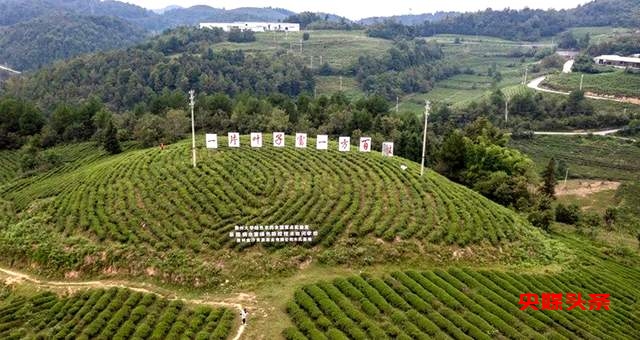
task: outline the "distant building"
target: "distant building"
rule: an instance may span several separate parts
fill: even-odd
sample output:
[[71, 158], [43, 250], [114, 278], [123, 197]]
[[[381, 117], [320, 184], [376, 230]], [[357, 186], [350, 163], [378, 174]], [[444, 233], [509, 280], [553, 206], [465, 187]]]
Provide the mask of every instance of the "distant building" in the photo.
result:
[[594, 62], [599, 65], [607, 65], [616, 67], [621, 68], [627, 68], [627, 67], [640, 69], [640, 58], [636, 57], [624, 57], [616, 55], [602, 55], [594, 58]]
[[578, 54], [579, 56], [579, 51], [569, 50], [557, 50], [556, 53], [557, 54], [565, 58], [566, 59], [574, 59]]
[[231, 23], [201, 23], [199, 28], [220, 28], [227, 32], [235, 29], [244, 30], [249, 30], [255, 32], [280, 31], [289, 32], [289, 31], [294, 32], [300, 31], [300, 25], [297, 23], [269, 22], [233, 22]]

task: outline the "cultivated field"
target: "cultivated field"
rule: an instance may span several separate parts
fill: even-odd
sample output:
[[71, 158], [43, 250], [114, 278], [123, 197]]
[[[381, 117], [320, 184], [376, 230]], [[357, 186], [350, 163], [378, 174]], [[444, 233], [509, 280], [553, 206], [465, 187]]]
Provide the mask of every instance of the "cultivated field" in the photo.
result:
[[555, 158], [556, 162], [565, 161], [569, 170], [569, 178], [575, 178], [621, 180], [636, 180], [640, 178], [640, 148], [632, 143], [607, 137], [569, 136], [536, 136], [531, 139], [518, 139], [510, 141], [510, 146], [520, 150], [534, 160], [538, 169], [542, 171], [551, 157]]
[[[307, 285], [297, 290], [287, 306], [287, 310], [295, 326], [283, 331], [286, 339], [473, 339], [491, 339], [496, 338], [525, 339], [632, 339], [640, 336], [640, 330], [635, 326], [640, 320], [640, 294], [636, 282], [640, 277], [638, 270], [610, 261], [592, 260], [591, 269], [571, 270], [555, 275], [533, 274], [453, 268], [444, 270], [394, 272], [380, 277], [365, 275], [348, 277]], [[563, 310], [520, 310], [519, 294], [529, 293], [540, 294], [545, 293], [562, 293]], [[571, 306], [566, 299], [568, 293], [580, 293], [584, 300], [589, 300], [589, 294], [611, 294], [611, 310], [587, 310], [591, 307], [585, 302], [585, 309], [566, 310]]]
[[[640, 74], [631, 74], [620, 70], [614, 72], [595, 74], [584, 74], [583, 89], [586, 92], [591, 92], [596, 94], [640, 98]], [[548, 76], [542, 86], [566, 92], [578, 89], [580, 85], [581, 73], [572, 73], [570, 74], [559, 74]]]
[[[240, 149], [199, 150], [199, 168], [191, 168], [188, 141], [175, 144], [162, 151], [157, 148], [129, 151], [116, 156], [105, 156], [100, 152], [90, 153], [91, 144], [56, 148], [52, 150], [93, 156], [71, 161], [42, 175], [13, 179], [0, 188], [0, 219], [9, 220], [8, 226], [0, 229], [0, 247], [5, 260], [25, 265], [36, 262], [40, 272], [55, 276], [71, 270], [89, 275], [152, 276], [162, 281], [180, 284], [215, 285], [233, 275], [283, 274], [295, 269], [304, 257], [291, 257], [282, 243], [254, 247], [238, 244], [228, 236], [236, 225], [306, 224], [320, 233], [312, 244], [298, 251], [335, 262], [335, 249], [351, 249], [354, 244], [388, 248], [407, 247], [397, 256], [404, 258], [424, 253], [430, 258], [439, 251], [432, 247], [508, 245], [516, 241], [523, 250], [531, 246], [540, 247], [544, 237], [519, 215], [431, 171], [420, 178], [418, 164], [397, 157], [384, 159], [379, 153], [339, 152], [333, 142], [330, 151], [292, 148], [293, 139], [287, 139], [288, 148], [266, 146], [260, 149], [250, 149], [248, 137], [243, 136]], [[386, 262], [390, 259], [383, 253], [360, 252], [357, 262], [366, 263]], [[243, 260], [231, 255], [247, 250], [251, 260]], [[214, 264], [208, 261], [212, 257], [221, 259]], [[25, 251], [31, 247], [38, 247], [38, 252]], [[221, 138], [220, 145], [226, 145], [226, 138]]]
[[[302, 42], [302, 52], [299, 50], [303, 32], [277, 33], [256, 33], [256, 42], [246, 43], [237, 43], [227, 42], [216, 44], [212, 46], [215, 50], [230, 49], [239, 49], [249, 52], [275, 52], [279, 50], [284, 50], [307, 61], [310, 67], [317, 68], [321, 67], [320, 57], [333, 68], [342, 69], [352, 65], [360, 55], [382, 56], [393, 43], [389, 40], [367, 37], [365, 32], [360, 30], [348, 31], [340, 31], [322, 30], [320, 31], [309, 31], [310, 39]], [[311, 59], [313, 55], [313, 66]]]
[[136, 292], [119, 288], [89, 290], [66, 297], [61, 297], [47, 291], [29, 297], [7, 290], [0, 282], [0, 292], [4, 293], [0, 301], [0, 338], [5, 339], [141, 339], [227, 339], [231, 333], [236, 316], [234, 311], [225, 308], [195, 307], [188, 306], [180, 301], [169, 301], [152, 294]]

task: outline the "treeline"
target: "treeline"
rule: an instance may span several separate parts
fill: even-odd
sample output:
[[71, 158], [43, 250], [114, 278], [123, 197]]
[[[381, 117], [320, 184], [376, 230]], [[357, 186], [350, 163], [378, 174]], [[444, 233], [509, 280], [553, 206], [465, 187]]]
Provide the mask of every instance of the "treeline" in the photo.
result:
[[57, 60], [67, 59], [81, 54], [129, 46], [142, 41], [147, 34], [124, 20], [110, 17], [85, 16], [69, 14], [53, 14], [0, 29], [0, 60], [15, 69], [23, 71], [38, 68]]
[[460, 73], [460, 69], [456, 66], [445, 64], [442, 60], [444, 55], [440, 46], [435, 43], [428, 43], [420, 39], [396, 41], [393, 46], [382, 57], [376, 57], [365, 55], [359, 57], [354, 69], [355, 76], [363, 91], [380, 95], [390, 99], [395, 99], [395, 97], [406, 93], [427, 92], [433, 88], [435, 81], [443, 79]]
[[490, 9], [474, 13], [467, 13], [456, 16], [447, 17], [439, 21], [426, 21], [422, 24], [407, 26], [389, 21], [371, 26], [367, 31], [369, 36], [390, 39], [395, 39], [402, 37], [430, 36], [437, 34], [487, 35], [512, 40], [534, 41], [544, 37], [552, 36], [571, 27], [586, 26], [603, 26], [636, 27], [640, 26], [640, 15], [637, 11], [637, 0], [598, 0], [570, 10], [543, 10], [526, 8], [521, 10], [506, 9], [498, 11]]

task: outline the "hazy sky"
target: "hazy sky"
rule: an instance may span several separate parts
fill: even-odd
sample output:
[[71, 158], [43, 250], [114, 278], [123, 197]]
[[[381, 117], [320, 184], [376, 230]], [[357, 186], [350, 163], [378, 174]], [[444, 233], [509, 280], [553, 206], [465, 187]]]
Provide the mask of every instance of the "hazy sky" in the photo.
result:
[[570, 8], [589, 2], [589, 0], [454, 0], [444, 1], [422, 0], [385, 0], [354, 1], [344, 0], [309, 0], [305, 1], [287, 0], [120, 0], [151, 9], [163, 8], [170, 5], [179, 5], [183, 7], [187, 7], [199, 4], [205, 4], [213, 7], [230, 9], [241, 7], [281, 7], [297, 12], [305, 11], [334, 13], [352, 19], [358, 19], [373, 16], [385, 16], [401, 14], [414, 14], [429, 13], [439, 11], [476, 11], [488, 8], [501, 9], [508, 7], [513, 8], [521, 8], [525, 7], [546, 9], [553, 8], [559, 9]]

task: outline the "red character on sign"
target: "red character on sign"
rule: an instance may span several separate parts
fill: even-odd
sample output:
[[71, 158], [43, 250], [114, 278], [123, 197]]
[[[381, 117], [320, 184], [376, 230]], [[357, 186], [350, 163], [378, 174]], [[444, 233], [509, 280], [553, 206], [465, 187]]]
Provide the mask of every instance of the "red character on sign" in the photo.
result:
[[363, 142], [363, 148], [365, 151], [368, 150], [369, 144], [369, 140], [367, 139], [366, 138]]
[[230, 136], [231, 140], [231, 145], [236, 145], [237, 143], [237, 136], [234, 134], [233, 134]]
[[260, 139], [260, 137], [261, 136], [257, 135], [252, 139], [255, 141], [259, 143]]
[[609, 301], [610, 294], [589, 294], [589, 295], [591, 299], [588, 301], [589, 305], [589, 310], [599, 310], [602, 308], [606, 310], [609, 310], [610, 300]]
[[541, 309], [544, 310], [562, 310], [562, 301], [563, 297], [562, 293], [542, 293], [541, 295], [542, 305]]
[[281, 145], [282, 141], [282, 134], [276, 134], [276, 141], [275, 139], [276, 145]]
[[537, 294], [529, 293], [525, 293], [527, 294], [521, 294], [519, 304], [524, 305], [519, 309], [521, 310], [525, 310], [530, 307], [534, 310], [538, 310], [538, 307], [534, 306], [539, 304], [539, 298]]
[[347, 139], [344, 139], [341, 141], [341, 145], [342, 149], [346, 149], [347, 148], [349, 143]]
[[584, 303], [587, 301], [582, 300], [581, 293], [576, 293], [578, 294], [572, 293], [567, 293], [567, 303], [569, 306], [566, 310], [571, 310], [577, 307], [583, 310], [586, 310]]
[[300, 146], [304, 146], [305, 144], [305, 137], [304, 135], [300, 135], [298, 138], [298, 143]]

